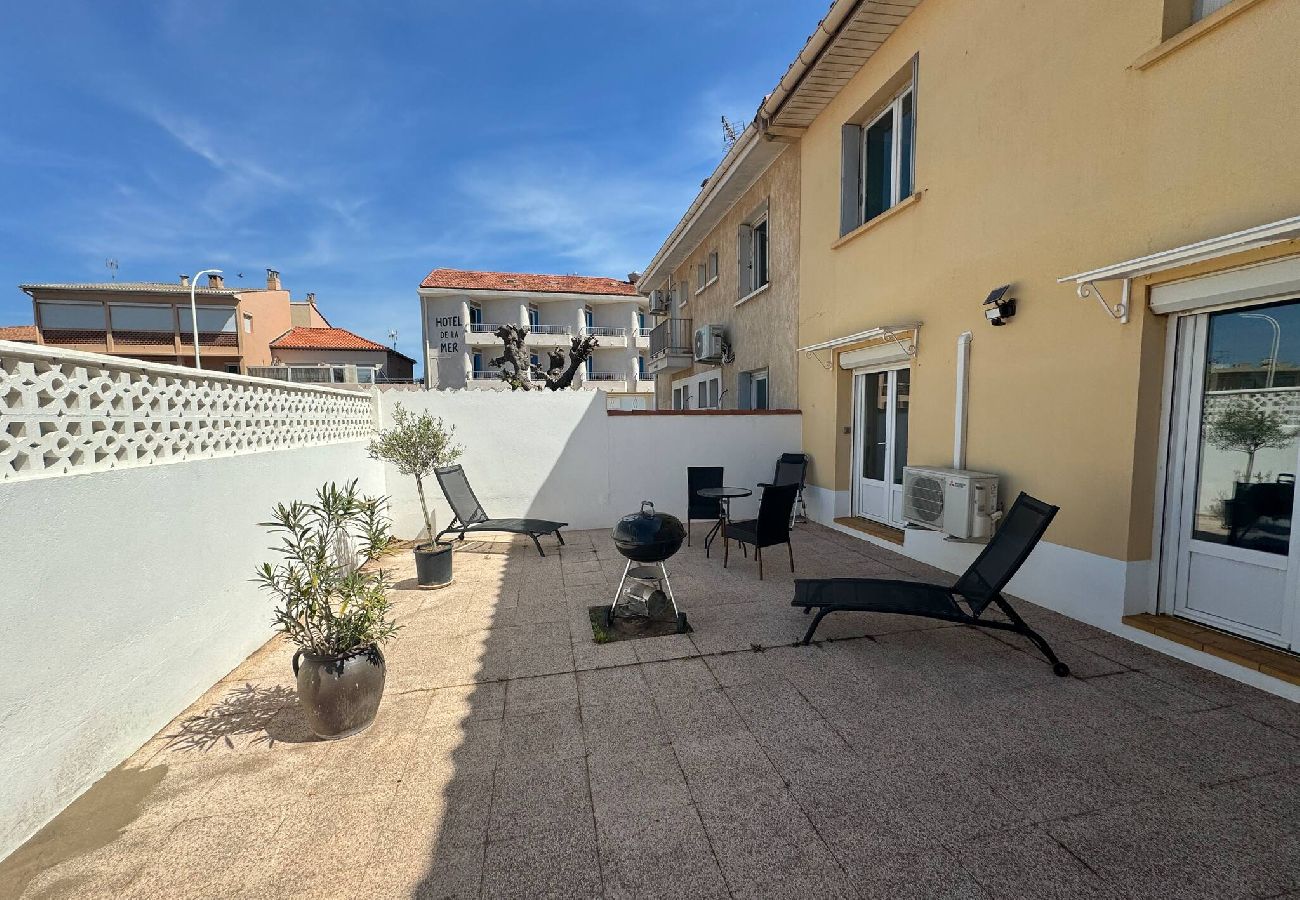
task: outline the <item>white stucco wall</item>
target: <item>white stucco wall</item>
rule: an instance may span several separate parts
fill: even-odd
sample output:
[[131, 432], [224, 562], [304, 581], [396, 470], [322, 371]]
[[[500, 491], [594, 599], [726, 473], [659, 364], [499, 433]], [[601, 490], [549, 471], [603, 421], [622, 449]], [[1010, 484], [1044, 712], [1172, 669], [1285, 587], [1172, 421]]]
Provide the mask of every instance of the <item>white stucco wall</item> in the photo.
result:
[[366, 457], [364, 441], [348, 442], [0, 483], [0, 617], [6, 624], [9, 654], [0, 691], [0, 858], [10, 852], [101, 776], [135, 750], [271, 635], [271, 603], [250, 580], [255, 564], [271, 559], [269, 534], [258, 526], [276, 501], [309, 497], [322, 482], [356, 477], [367, 494], [383, 492], [383, 468]]
[[[621, 516], [637, 510], [642, 499], [652, 500], [657, 508], [684, 517], [686, 504], [686, 469], [688, 465], [724, 465], [726, 483], [754, 488], [758, 482], [771, 480], [778, 455], [801, 448], [801, 427], [799, 415], [681, 416], [672, 415], [608, 416], [603, 394], [588, 391], [538, 392], [438, 391], [434, 392], [385, 392], [382, 397], [382, 425], [389, 427], [395, 402], [418, 412], [426, 410], [456, 427], [456, 440], [466, 448], [461, 461], [484, 508], [493, 517], [529, 516], [567, 521], [573, 529], [608, 528]], [[414, 483], [389, 466], [385, 479], [392, 502], [395, 534], [412, 538], [422, 525]], [[450, 511], [435, 481], [427, 490], [439, 529], [450, 521]], [[745, 516], [756, 511], [756, 499], [736, 501], [732, 513]]]

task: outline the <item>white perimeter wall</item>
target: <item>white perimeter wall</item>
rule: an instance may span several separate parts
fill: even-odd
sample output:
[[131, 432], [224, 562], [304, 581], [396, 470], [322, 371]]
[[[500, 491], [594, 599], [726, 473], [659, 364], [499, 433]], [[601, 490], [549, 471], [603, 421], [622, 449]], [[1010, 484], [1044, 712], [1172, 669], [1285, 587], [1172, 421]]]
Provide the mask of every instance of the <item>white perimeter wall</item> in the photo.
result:
[[[382, 427], [390, 427], [396, 402], [417, 412], [427, 411], [456, 427], [456, 440], [466, 448], [461, 462], [484, 509], [494, 518], [525, 516], [567, 521], [573, 529], [610, 528], [619, 517], [638, 510], [642, 499], [650, 499], [658, 509], [684, 518], [687, 498], [686, 470], [689, 465], [724, 465], [726, 483], [749, 487], [771, 480], [778, 455], [802, 448], [800, 415], [607, 415], [603, 393], [587, 391], [548, 392], [431, 391], [382, 393]], [[413, 538], [422, 526], [414, 482], [388, 467], [385, 480], [392, 503], [395, 534]], [[426, 487], [440, 529], [450, 522], [450, 511], [436, 482]], [[757, 512], [757, 489], [754, 498], [733, 503], [733, 515], [744, 516]]]
[[275, 502], [309, 497], [322, 482], [357, 477], [366, 493], [383, 493], [382, 469], [365, 455], [365, 442], [350, 442], [0, 483], [0, 620], [5, 621], [7, 654], [0, 692], [0, 856], [7, 854], [239, 663], [271, 635], [272, 602], [250, 580], [255, 564], [272, 559], [267, 531], [259, 527]]

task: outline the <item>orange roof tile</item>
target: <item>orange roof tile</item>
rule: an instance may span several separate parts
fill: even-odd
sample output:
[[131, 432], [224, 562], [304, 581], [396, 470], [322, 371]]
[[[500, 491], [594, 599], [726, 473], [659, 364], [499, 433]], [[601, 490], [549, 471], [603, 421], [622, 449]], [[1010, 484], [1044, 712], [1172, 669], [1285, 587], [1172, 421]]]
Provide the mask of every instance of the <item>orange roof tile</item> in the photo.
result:
[[390, 349], [384, 345], [368, 340], [342, 328], [322, 328], [294, 327], [271, 342], [270, 347], [278, 349], [372, 350], [377, 351], [386, 351]]
[[37, 328], [33, 325], [14, 325], [12, 326], [0, 326], [0, 340], [16, 341], [37, 343]]
[[602, 295], [637, 296], [636, 288], [632, 283], [611, 278], [573, 275], [554, 275], [461, 270], [446, 268], [432, 270], [421, 283], [421, 288], [448, 288], [470, 290], [552, 293], [568, 293]]

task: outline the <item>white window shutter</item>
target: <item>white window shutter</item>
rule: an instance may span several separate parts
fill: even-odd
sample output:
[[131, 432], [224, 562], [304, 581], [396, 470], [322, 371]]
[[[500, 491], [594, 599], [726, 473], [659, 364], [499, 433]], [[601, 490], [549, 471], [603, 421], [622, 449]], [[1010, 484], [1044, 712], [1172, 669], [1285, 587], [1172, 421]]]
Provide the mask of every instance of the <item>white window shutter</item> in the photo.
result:
[[862, 170], [862, 126], [849, 123], [842, 126], [841, 200], [841, 214], [840, 233], [842, 237], [862, 224], [862, 214], [860, 206], [860, 185]]

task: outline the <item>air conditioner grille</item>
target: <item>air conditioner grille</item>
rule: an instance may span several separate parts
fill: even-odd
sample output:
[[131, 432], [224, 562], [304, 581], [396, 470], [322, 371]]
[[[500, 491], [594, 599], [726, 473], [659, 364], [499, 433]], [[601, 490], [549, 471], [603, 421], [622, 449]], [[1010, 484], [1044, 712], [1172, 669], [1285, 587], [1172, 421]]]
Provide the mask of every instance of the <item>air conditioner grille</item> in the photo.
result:
[[908, 516], [927, 523], [937, 523], [942, 521], [943, 516], [945, 483], [941, 478], [917, 474], [913, 477], [904, 493], [905, 497], [906, 512]]

